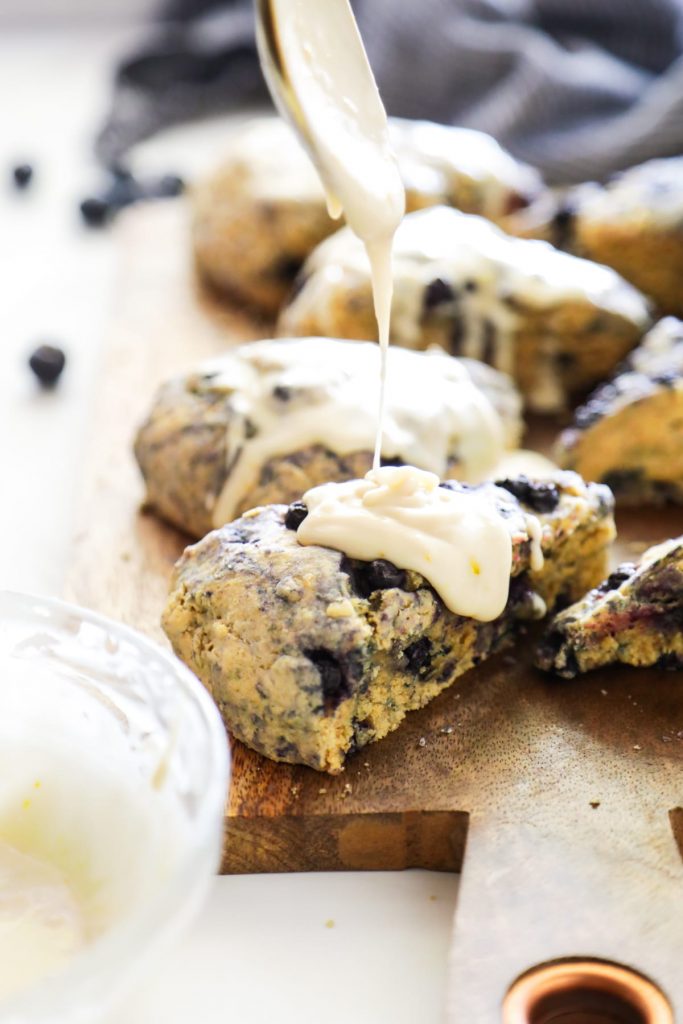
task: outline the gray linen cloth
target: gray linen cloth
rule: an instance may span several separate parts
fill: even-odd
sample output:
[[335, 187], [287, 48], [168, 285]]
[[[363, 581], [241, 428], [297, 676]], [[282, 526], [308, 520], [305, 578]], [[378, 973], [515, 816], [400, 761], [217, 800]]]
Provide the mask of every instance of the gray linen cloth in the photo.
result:
[[[472, 127], [491, 133], [515, 155], [539, 167], [549, 181], [566, 183], [605, 178], [615, 171], [653, 157], [683, 153], [683, 0], [355, 0], [354, 9], [388, 112]], [[252, 0], [171, 0], [147, 44], [119, 68], [111, 113], [98, 141], [98, 151], [105, 162], [117, 161], [131, 144], [163, 126], [265, 97], [254, 48]]]

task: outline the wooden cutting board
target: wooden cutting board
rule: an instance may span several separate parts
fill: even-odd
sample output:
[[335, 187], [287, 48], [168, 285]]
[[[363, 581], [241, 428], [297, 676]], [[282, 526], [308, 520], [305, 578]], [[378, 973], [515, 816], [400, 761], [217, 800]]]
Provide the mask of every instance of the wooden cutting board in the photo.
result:
[[[465, 1024], [488, 1024], [500, 1020], [500, 1004], [511, 981], [534, 965], [567, 957], [602, 958], [632, 965], [661, 985], [683, 1021], [683, 906], [683, 681], [682, 674], [618, 669], [596, 673], [572, 683], [553, 682], [529, 667], [529, 643], [471, 672], [421, 712], [413, 713], [397, 732], [351, 759], [344, 774], [333, 779], [308, 769], [274, 764], [234, 742], [232, 786], [227, 810], [224, 872], [423, 868], [463, 871], [453, 939], [448, 1020]], [[170, 568], [184, 546], [184, 537], [139, 509], [143, 491], [131, 453], [132, 437], [160, 380], [222, 350], [228, 344], [268, 334], [268, 326], [256, 324], [199, 292], [190, 265], [183, 203], [162, 203], [127, 213], [116, 230], [121, 256], [121, 274], [108, 345], [96, 392], [89, 453], [84, 467], [81, 515], [67, 588], [67, 598], [122, 620], [165, 643], [159, 624]], [[681, 510], [619, 518], [620, 543], [614, 559], [633, 558], [645, 545], [683, 531]], [[582, 1016], [566, 1020], [636, 1020], [642, 1018]]]

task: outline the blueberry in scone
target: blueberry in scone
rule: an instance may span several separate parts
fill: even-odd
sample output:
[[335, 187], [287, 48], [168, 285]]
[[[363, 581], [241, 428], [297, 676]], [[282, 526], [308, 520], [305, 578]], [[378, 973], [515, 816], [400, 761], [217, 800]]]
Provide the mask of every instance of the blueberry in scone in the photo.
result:
[[[370, 469], [376, 429], [379, 356], [376, 345], [337, 340], [296, 338], [257, 342], [239, 347], [196, 372], [164, 384], [136, 438], [135, 453], [146, 482], [148, 504], [165, 519], [196, 538], [256, 505], [293, 501], [316, 484], [360, 478]], [[442, 476], [481, 480], [507, 450], [516, 448], [521, 433], [520, 398], [508, 377], [474, 361], [449, 357], [440, 350], [423, 354], [397, 349], [389, 352], [387, 413], [382, 454], [385, 464], [409, 462]]]
[[536, 662], [539, 667], [566, 678], [614, 663], [636, 666], [656, 666], [666, 669], [683, 669], [683, 536], [647, 549], [638, 565], [630, 563], [622, 565], [582, 599], [557, 615], [550, 625], [537, 651]]
[[[395, 729], [409, 711], [424, 706], [460, 676], [512, 641], [521, 623], [541, 616], [559, 600], [574, 600], [605, 575], [607, 548], [614, 535], [611, 494], [603, 486], [586, 484], [575, 474], [559, 472], [553, 481], [543, 481], [538, 491], [532, 481], [505, 480], [501, 486], [486, 483], [477, 488], [510, 530], [513, 555], [508, 603], [500, 617], [487, 623], [452, 613], [422, 576], [382, 560], [367, 562], [350, 559], [334, 549], [298, 544], [296, 531], [306, 513], [305, 507], [276, 505], [254, 509], [187, 549], [176, 566], [162, 625], [175, 650], [211, 691], [232, 734], [267, 757], [335, 773], [342, 770], [347, 755]], [[545, 563], [541, 570], [532, 571], [529, 513], [536, 514], [542, 526]]]
[[560, 435], [554, 453], [556, 461], [563, 467], [575, 470], [587, 479], [603, 482], [611, 486], [618, 504], [662, 504], [668, 502], [683, 502], [683, 323], [670, 316], [656, 324], [640, 344], [618, 368], [611, 380], [599, 386], [575, 413], [573, 424]]
[[[192, 236], [195, 259], [201, 275], [214, 286], [274, 315], [289, 292], [294, 277], [312, 249], [339, 226], [327, 213], [325, 197], [316, 172], [288, 126], [276, 116], [256, 119], [237, 132], [219, 167], [196, 186], [192, 194]], [[509, 155], [489, 136], [475, 131], [430, 123], [390, 120], [390, 133], [407, 189], [407, 203], [410, 210], [441, 202], [496, 219], [526, 204], [542, 188], [538, 174]]]
[[[441, 206], [407, 215], [396, 234], [394, 245], [394, 296], [391, 331], [394, 344], [418, 350], [436, 343], [453, 354], [475, 358], [513, 375], [530, 408], [540, 412], [558, 412], [608, 374], [637, 343], [650, 322], [647, 301], [611, 269], [560, 252], [544, 242], [511, 238], [487, 220]], [[369, 263], [362, 245], [347, 228], [323, 242], [310, 256], [302, 271], [300, 281], [279, 319], [278, 330], [284, 335], [315, 334], [353, 338], [376, 338]]]
[[649, 161], [618, 174], [604, 186], [592, 183], [571, 189], [554, 199], [548, 191], [531, 208], [512, 215], [505, 223], [507, 231], [527, 237], [544, 238], [561, 248], [612, 267], [652, 300], [661, 313], [683, 315], [683, 292], [680, 285], [683, 274], [683, 155]]

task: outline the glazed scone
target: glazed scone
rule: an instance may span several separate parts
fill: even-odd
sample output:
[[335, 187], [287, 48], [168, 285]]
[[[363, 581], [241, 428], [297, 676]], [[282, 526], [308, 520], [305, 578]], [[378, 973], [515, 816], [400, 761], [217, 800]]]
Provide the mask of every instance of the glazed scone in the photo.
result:
[[[297, 338], [260, 341], [240, 347], [187, 376], [172, 380], [161, 388], [149, 416], [138, 432], [134, 451], [146, 482], [148, 504], [165, 519], [196, 538], [256, 505], [292, 501], [317, 484], [363, 477], [371, 465], [377, 421], [379, 358], [377, 345], [337, 340]], [[386, 463], [410, 462], [444, 477], [482, 480], [508, 450], [517, 448], [521, 432], [521, 401], [509, 377], [473, 361], [449, 357], [439, 349], [424, 354], [395, 349], [390, 352], [387, 415], [382, 453]]]
[[[572, 601], [606, 574], [606, 549], [614, 535], [611, 494], [605, 487], [584, 484], [576, 474], [559, 473], [555, 481], [532, 482], [524, 478], [479, 487], [510, 529], [513, 553], [510, 592], [504, 614], [489, 623], [454, 615], [420, 574], [401, 570], [387, 561], [358, 562], [328, 548], [299, 545], [295, 532], [307, 512], [302, 503], [256, 508], [187, 549], [176, 566], [162, 625], [176, 652], [212, 692], [231, 734], [268, 757], [334, 773], [341, 771], [347, 755], [395, 729], [409, 711], [423, 706], [465, 672], [514, 640], [519, 623], [542, 616], [559, 597]], [[527, 512], [537, 515], [543, 527], [544, 568], [536, 573], [530, 569], [531, 542]]]
[[683, 669], [683, 536], [652, 547], [646, 551], [638, 565], [627, 563], [621, 566], [581, 600], [556, 616], [538, 648], [536, 660], [537, 666], [566, 678], [614, 663], [636, 666], [655, 666], [665, 669]]
[[[218, 168], [192, 189], [192, 239], [197, 268], [208, 282], [273, 315], [287, 296], [297, 271], [315, 246], [340, 226], [328, 216], [324, 194], [315, 169], [288, 126], [278, 117], [263, 117], [249, 123], [237, 133]], [[476, 131], [423, 122], [391, 120], [390, 130], [406, 186], [408, 208], [415, 209], [441, 202], [496, 219], [525, 204], [542, 188], [538, 173], [516, 161], [489, 136]]]
[[555, 448], [555, 459], [561, 466], [578, 471], [584, 478], [609, 484], [619, 504], [661, 504], [669, 502], [683, 502], [683, 323], [671, 316], [657, 323], [620, 367], [610, 381], [598, 387], [583, 405], [575, 412], [573, 424], [562, 433]]
[[513, 215], [506, 223], [506, 229], [526, 237], [545, 238], [561, 248], [612, 267], [652, 300], [659, 312], [683, 316], [683, 291], [680, 283], [683, 276], [683, 156], [648, 161], [619, 174], [604, 187], [592, 183], [568, 190], [553, 203], [548, 193], [531, 209]]
[[[420, 350], [436, 343], [451, 353], [478, 359], [514, 376], [530, 410], [556, 413], [605, 377], [637, 343], [650, 322], [646, 299], [612, 270], [555, 250], [544, 242], [512, 238], [485, 219], [441, 206], [407, 215], [396, 234], [394, 244], [394, 297], [390, 340], [398, 345]], [[278, 329], [283, 335], [314, 334], [352, 338], [376, 338], [369, 264], [363, 247], [347, 228], [326, 240], [311, 254], [279, 319]]]

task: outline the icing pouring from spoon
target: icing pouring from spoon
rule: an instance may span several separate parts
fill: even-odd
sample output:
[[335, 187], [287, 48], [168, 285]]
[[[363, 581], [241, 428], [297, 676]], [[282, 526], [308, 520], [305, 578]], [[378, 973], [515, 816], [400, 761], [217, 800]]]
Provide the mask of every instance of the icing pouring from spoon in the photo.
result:
[[387, 118], [348, 0], [257, 0], [257, 43], [264, 74], [277, 107], [296, 132], [315, 165], [325, 187], [330, 215], [336, 218], [343, 212], [350, 227], [365, 245], [372, 270], [374, 303], [382, 356], [379, 423], [373, 465], [379, 469], [381, 448], [392, 289], [391, 253], [393, 236], [405, 212], [405, 191], [389, 140]]

